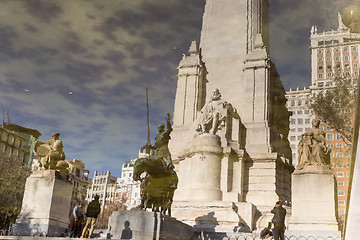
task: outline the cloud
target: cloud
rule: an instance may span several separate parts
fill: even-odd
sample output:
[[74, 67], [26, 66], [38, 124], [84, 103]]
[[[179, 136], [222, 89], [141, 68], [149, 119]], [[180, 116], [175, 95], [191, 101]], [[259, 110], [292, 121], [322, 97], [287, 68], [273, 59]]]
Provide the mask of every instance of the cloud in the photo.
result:
[[[59, 131], [64, 142], [64, 149], [68, 159], [77, 158], [83, 160], [90, 171], [111, 169], [118, 174], [122, 163], [137, 156], [139, 148], [145, 144], [147, 135], [146, 124], [145, 87], [149, 87], [151, 139], [153, 142], [157, 124], [165, 122], [164, 117], [167, 112], [172, 113], [177, 82], [177, 66], [183, 53], [187, 53], [191, 40], [199, 40], [205, 0], [139, 0], [125, 1], [111, 0], [79, 0], [75, 1], [65, 0], [50, 1], [40, 0], [2, 1], [2, 22], [0, 26], [0, 103], [10, 111], [12, 121], [26, 127], [34, 128], [43, 133], [42, 140], [50, 138], [51, 132]], [[312, 25], [318, 25], [318, 29], [337, 28], [337, 11], [351, 1], [320, 0], [312, 1], [308, 0], [293, 2], [286, 0], [270, 0], [271, 58], [276, 64], [286, 89], [310, 84], [310, 64], [309, 45], [310, 29]]]

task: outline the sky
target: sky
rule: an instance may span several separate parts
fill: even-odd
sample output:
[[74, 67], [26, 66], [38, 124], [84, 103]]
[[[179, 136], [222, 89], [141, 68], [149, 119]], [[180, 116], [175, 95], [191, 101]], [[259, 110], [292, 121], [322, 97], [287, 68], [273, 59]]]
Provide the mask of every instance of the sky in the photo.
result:
[[[187, 52], [192, 40], [199, 41], [205, 0], [26, 0], [0, 0], [0, 107], [10, 112], [10, 122], [29, 128], [37, 129], [42, 135], [39, 140], [51, 139], [51, 133], [56, 131], [61, 133], [66, 159], [82, 159], [92, 177], [94, 170], [101, 171], [110, 170], [113, 175], [119, 177], [123, 163], [137, 157], [138, 151], [146, 142], [147, 133], [146, 116], [145, 89], [149, 88], [150, 123], [152, 144], [156, 133], [157, 124], [164, 123], [166, 113], [173, 113], [173, 108], [177, 82], [177, 67], [182, 55]], [[310, 30], [312, 25], [317, 25], [318, 31], [337, 29], [337, 12], [342, 11], [345, 7], [359, 1], [341, 0], [269, 0], [270, 48], [270, 56], [276, 66], [286, 90], [310, 86]]]

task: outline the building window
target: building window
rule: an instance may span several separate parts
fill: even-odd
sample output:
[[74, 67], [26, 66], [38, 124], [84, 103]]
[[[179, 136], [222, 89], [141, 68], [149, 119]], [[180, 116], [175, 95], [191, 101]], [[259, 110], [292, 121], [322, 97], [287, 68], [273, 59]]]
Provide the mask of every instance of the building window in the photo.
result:
[[348, 56], [344, 56], [344, 61], [348, 61], [349, 59], [349, 57]]
[[290, 146], [292, 150], [295, 150], [296, 146], [293, 144], [290, 145]]
[[302, 137], [300, 134], [297, 139], [300, 141]]
[[298, 106], [302, 106], [302, 100], [298, 100]]
[[354, 56], [353, 59], [355, 61], [357, 61], [358, 57], [356, 56]]
[[321, 62], [323, 61], [323, 58], [319, 58], [318, 61]]
[[303, 132], [303, 128], [298, 128], [298, 132]]
[[341, 181], [336, 184], [339, 186], [344, 186], [344, 182], [342, 181]]
[[295, 132], [296, 130], [297, 129], [294, 128], [290, 129], [290, 132]]
[[[338, 203], [338, 205], [344, 206], [345, 205], [345, 201], [343, 200], [339, 200]], [[338, 186], [339, 186], [339, 185], [338, 184]]]
[[324, 67], [320, 65], [318, 68], [320, 70], [324, 69], [322, 68]]
[[295, 106], [295, 101], [291, 101], [291, 106]]
[[332, 153], [334, 152], [330, 153], [330, 158], [333, 158], [334, 157], [334, 153]]
[[332, 69], [332, 66], [331, 65], [327, 65], [327, 69], [330, 70]]
[[335, 61], [338, 62], [340, 61], [340, 58], [339, 57], [335, 57]]
[[345, 66], [344, 64], [345, 68], [349, 68], [349, 64], [345, 64]]
[[332, 73], [327, 73], [327, 77], [330, 78], [332, 77]]
[[336, 135], [336, 140], [342, 140], [342, 135], [338, 133]]
[[[309, 114], [311, 112], [308, 110], [303, 111], [306, 113], [304, 114]], [[308, 104], [308, 99], [307, 102]]]
[[334, 168], [334, 163], [329, 164], [331, 165], [331, 168]]
[[290, 141], [295, 141], [296, 140], [296, 136], [291, 136], [290, 139]]
[[296, 124], [296, 119], [293, 119], [293, 117], [290, 121], [291, 124]]
[[338, 190], [338, 196], [345, 196], [345, 192], [342, 190]]
[[[323, 82], [318, 82], [318, 87], [323, 87], [324, 83], [323, 85]], [[323, 78], [323, 74], [320, 74], [319, 75], [319, 79], [320, 77], [320, 75], [321, 75], [321, 78]]]
[[336, 177], [344, 177], [344, 172], [340, 171], [339, 172], [338, 171], [336, 175], [338, 176]]
[[355, 63], [354, 66], [354, 68], [358, 68], [358, 64]]
[[331, 148], [334, 147], [334, 144], [327, 144], [327, 147]]
[[348, 50], [348, 48], [346, 46], [343, 50], [345, 51], [343, 52], [347, 52]]
[[343, 145], [339, 143], [337, 143], [336, 146], [336, 148], [343, 148]]
[[297, 111], [297, 115], [298, 114], [300, 115], [304, 113], [301, 111]]
[[343, 163], [337, 163], [336, 166], [338, 168], [343, 168]]
[[346, 113], [350, 113], [351, 111], [351, 109], [345, 109], [344, 112]]
[[327, 125], [329, 126], [326, 126], [326, 130], [329, 131], [333, 131], [333, 127], [332, 129], [331, 126]]
[[344, 215], [345, 214], [345, 210], [343, 209], [339, 209], [338, 211], [339, 215]]
[[327, 61], [331, 61], [331, 57], [327, 57], [326, 60]]
[[341, 152], [337, 152], [336, 155], [336, 157], [343, 157], [343, 153]]
[[356, 47], [352, 47], [352, 51], [355, 52], [357, 51], [357, 48]]
[[321, 50], [316, 51], [319, 53], [317, 54], [322, 54], [324, 52]]
[[333, 134], [329, 133], [326, 134], [327, 140], [333, 140], [334, 138]]
[[298, 121], [298, 124], [303, 124], [303, 119], [298, 119], [297, 123]]

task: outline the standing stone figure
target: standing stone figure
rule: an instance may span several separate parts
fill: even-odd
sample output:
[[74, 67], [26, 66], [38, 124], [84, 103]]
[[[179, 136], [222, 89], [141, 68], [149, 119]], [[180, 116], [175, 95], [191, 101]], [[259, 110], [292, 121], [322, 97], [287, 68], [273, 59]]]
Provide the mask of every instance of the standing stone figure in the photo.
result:
[[59, 139], [60, 133], [56, 132], [52, 134], [52, 139], [45, 141], [38, 141], [36, 142], [34, 147], [34, 151], [40, 158], [40, 162], [41, 168], [50, 168], [50, 166], [56, 166], [60, 160], [65, 160], [65, 154], [63, 151], [63, 144], [61, 140]]
[[319, 128], [320, 121], [316, 119], [312, 121], [313, 127], [302, 134], [302, 138], [299, 143], [298, 147], [299, 159], [298, 169], [302, 169], [306, 165], [325, 165], [329, 163], [329, 157], [330, 149], [326, 145], [325, 134], [323, 130]]
[[172, 169], [175, 167], [172, 165], [172, 161], [170, 152], [168, 148], [168, 144], [170, 139], [170, 134], [173, 130], [170, 122], [170, 114], [168, 113], [165, 119], [166, 119], [166, 123], [167, 127], [165, 132], [165, 125], [161, 123], [158, 127], [158, 133], [156, 137], [155, 138], [155, 144], [154, 146], [155, 150], [155, 154], [154, 158], [159, 159], [161, 159], [164, 165], [164, 169]]
[[199, 125], [197, 129], [200, 133], [200, 134], [205, 133], [210, 133], [214, 134], [220, 129], [224, 126], [225, 118], [226, 120], [226, 116], [227, 115], [223, 114], [223, 109], [227, 107], [227, 102], [221, 100], [221, 94], [217, 88], [213, 91], [213, 94], [210, 101], [205, 105], [201, 111], [200, 120]]

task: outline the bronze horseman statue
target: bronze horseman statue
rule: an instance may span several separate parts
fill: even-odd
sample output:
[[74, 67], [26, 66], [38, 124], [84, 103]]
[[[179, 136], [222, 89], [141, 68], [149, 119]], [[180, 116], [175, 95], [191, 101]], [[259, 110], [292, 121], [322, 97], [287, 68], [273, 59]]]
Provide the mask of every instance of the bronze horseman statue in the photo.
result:
[[136, 160], [134, 164], [134, 171], [133, 180], [141, 180], [141, 203], [140, 208], [145, 209], [150, 208], [154, 211], [159, 211], [165, 214], [166, 213], [171, 217], [171, 206], [174, 193], [178, 183], [178, 178], [173, 166], [170, 152], [168, 148], [168, 143], [170, 139], [170, 135], [172, 128], [170, 121], [170, 114], [168, 113], [166, 117], [166, 132], [165, 129], [165, 125], [161, 124], [158, 127], [158, 133], [155, 139], [155, 145], [151, 146], [149, 138], [147, 143], [143, 149], [147, 149], [147, 156]]

